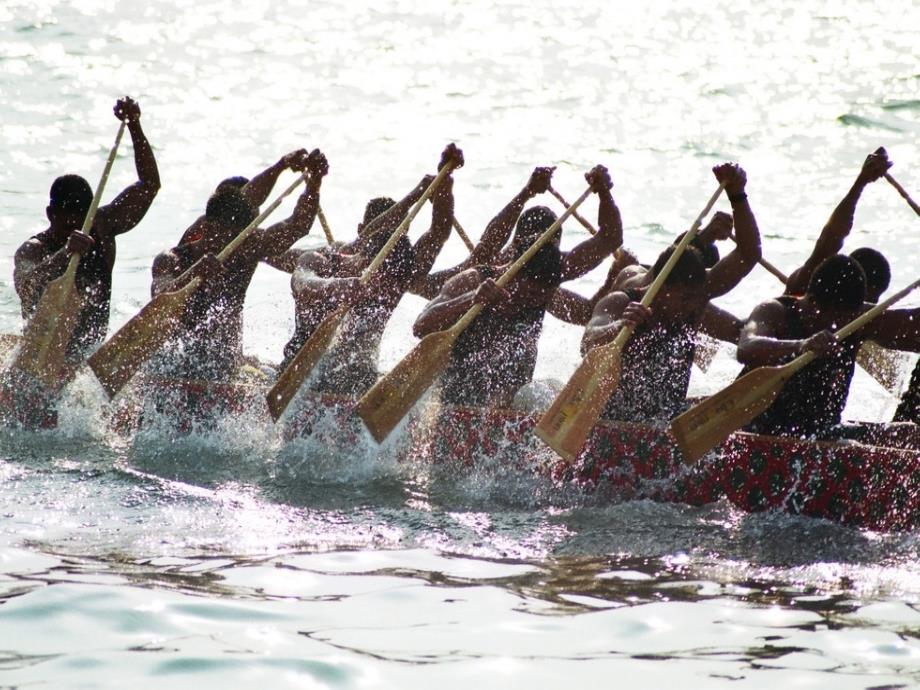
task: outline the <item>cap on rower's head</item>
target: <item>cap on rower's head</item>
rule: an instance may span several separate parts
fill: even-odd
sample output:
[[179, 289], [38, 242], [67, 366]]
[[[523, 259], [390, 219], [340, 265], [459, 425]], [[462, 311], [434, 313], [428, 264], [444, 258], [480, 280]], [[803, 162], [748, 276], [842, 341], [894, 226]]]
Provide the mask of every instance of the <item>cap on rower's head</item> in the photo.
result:
[[243, 176], [233, 176], [225, 179], [220, 182], [215, 189], [215, 193], [220, 191], [225, 188], [229, 187], [238, 189], [242, 189], [245, 185], [249, 183], [249, 179]]
[[365, 227], [379, 216], [394, 206], [396, 203], [392, 198], [386, 197], [376, 197], [369, 201], [366, 206], [362, 222]]
[[891, 274], [889, 262], [879, 251], [868, 247], [862, 247], [851, 252], [848, 256], [858, 262], [865, 272], [866, 280], [866, 296], [869, 302], [877, 302], [882, 294], [887, 290], [890, 284]]
[[[519, 245], [523, 245], [524, 249], [547, 230], [558, 218], [552, 210], [545, 206], [536, 206], [528, 209], [522, 213], [517, 222], [515, 230], [514, 242]], [[557, 243], [561, 235], [561, 225], [553, 241]]]
[[825, 259], [812, 274], [806, 293], [819, 307], [840, 307], [855, 309], [864, 304], [866, 293], [866, 277], [862, 266], [854, 259], [846, 255], [836, 254]]
[[227, 186], [214, 193], [209, 199], [207, 203], [205, 216], [207, 220], [217, 224], [224, 228], [240, 231], [249, 225], [256, 217], [256, 211], [238, 188]]
[[555, 244], [547, 243], [542, 246], [521, 269], [521, 274], [547, 287], [558, 287], [561, 281], [562, 267], [562, 259], [560, 250]]
[[88, 182], [81, 176], [73, 174], [68, 174], [56, 178], [52, 184], [50, 190], [49, 208], [55, 212], [70, 213], [80, 213], [84, 214], [88, 211], [93, 199], [93, 192]]
[[[706, 268], [699, 251], [694, 246], [688, 246], [683, 251], [665, 280], [665, 284], [671, 286], [699, 287], [706, 283]], [[657, 276], [673, 253], [676, 247], [672, 245], [661, 253], [653, 266], [651, 271], [653, 278]]]

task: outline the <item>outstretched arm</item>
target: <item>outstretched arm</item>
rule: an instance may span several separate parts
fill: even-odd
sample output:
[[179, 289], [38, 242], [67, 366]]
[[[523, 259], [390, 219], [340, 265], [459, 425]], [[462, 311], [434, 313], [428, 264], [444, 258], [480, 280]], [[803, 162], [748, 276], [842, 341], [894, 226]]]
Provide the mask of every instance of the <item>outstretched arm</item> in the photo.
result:
[[241, 190], [245, 198], [255, 207], [261, 206], [267, 199], [274, 187], [280, 175], [284, 170], [289, 169], [301, 173], [307, 165], [308, 154], [305, 149], [299, 149], [285, 155], [275, 163], [251, 179]]
[[139, 105], [131, 98], [126, 97], [117, 101], [114, 112], [118, 119], [126, 122], [133, 144], [134, 158], [138, 181], [125, 189], [109, 204], [99, 208], [94, 224], [93, 231], [114, 236], [127, 232], [136, 226], [143, 218], [160, 188], [160, 178], [154, 153], [140, 125], [141, 111]]
[[746, 172], [735, 163], [726, 163], [714, 167], [713, 171], [718, 181], [726, 183], [726, 192], [731, 203], [736, 234], [734, 249], [707, 272], [707, 281], [706, 286], [709, 299], [724, 295], [734, 288], [754, 267], [761, 258], [761, 241], [756, 221], [747, 199], [746, 188]]
[[297, 241], [308, 234], [313, 224], [318, 210], [321, 184], [323, 179], [328, 172], [328, 163], [325, 156], [316, 148], [309, 156], [306, 165], [310, 178], [305, 190], [300, 196], [290, 217], [265, 229], [256, 232], [251, 243], [247, 242], [241, 250], [257, 252], [260, 260], [285, 252]]
[[565, 288], [560, 287], [555, 290], [547, 306], [547, 311], [561, 321], [578, 325], [586, 325], [590, 319], [592, 314], [591, 300]]
[[867, 185], [883, 176], [892, 164], [889, 160], [885, 149], [881, 147], [866, 158], [858, 175], [849, 191], [836, 207], [822, 230], [811, 254], [803, 265], [791, 274], [786, 285], [786, 294], [804, 294], [814, 271], [825, 259], [841, 251], [845, 239], [852, 230], [856, 207], [862, 192]]
[[464, 267], [493, 262], [510, 237], [515, 225], [523, 210], [524, 205], [531, 199], [548, 190], [555, 167], [536, 167], [522, 190], [490, 221], [470, 256], [463, 265]]
[[600, 164], [584, 175], [593, 192], [598, 195], [599, 206], [598, 217], [598, 233], [563, 255], [561, 280], [564, 282], [581, 276], [598, 266], [605, 257], [611, 254], [622, 245], [623, 235], [621, 216], [610, 191], [613, 185], [608, 171]]

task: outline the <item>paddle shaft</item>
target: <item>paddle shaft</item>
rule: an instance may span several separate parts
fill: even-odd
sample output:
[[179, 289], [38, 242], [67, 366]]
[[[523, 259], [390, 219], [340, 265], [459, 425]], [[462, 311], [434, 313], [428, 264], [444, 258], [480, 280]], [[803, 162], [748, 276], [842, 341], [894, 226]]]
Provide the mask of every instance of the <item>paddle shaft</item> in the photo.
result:
[[[585, 219], [579, 214], [577, 212], [573, 212], [572, 216], [584, 227], [587, 229], [590, 234], [595, 235], [597, 234], [597, 230], [592, 226], [590, 222]], [[551, 186], [549, 186], [548, 190], [565, 208], [570, 208], [571, 206], [560, 193], [559, 193]]]
[[[724, 189], [726, 183], [722, 182], [713, 194], [702, 211], [675, 247], [667, 261], [643, 296], [641, 302], [642, 306], [648, 307], [662, 287], [676, 264], [685, 250], [696, 236], [701, 226], [703, 220], [709, 213]], [[630, 324], [622, 328], [615, 338], [614, 344], [620, 351], [633, 333], [635, 326]]]
[[335, 240], [325, 215], [321, 207], [318, 206], [317, 211], [317, 215], [319, 220], [327, 242], [327, 244], [333, 244]]
[[[92, 228], [99, 205], [101, 197], [105, 187], [126, 127], [126, 121], [122, 120], [116, 135], [115, 141], [108, 155], [101, 175], [89, 208], [82, 224], [81, 232], [88, 235]], [[67, 268], [62, 276], [67, 281], [71, 283], [75, 282], [75, 275], [82, 254], [75, 252], [70, 258]]]
[[911, 208], [920, 216], [920, 206], [911, 198], [903, 187], [889, 174], [885, 173], [884, 177], [898, 192], [906, 201]]
[[393, 232], [387, 242], [381, 249], [371, 263], [365, 270], [360, 279], [361, 284], [366, 284], [376, 270], [380, 267], [400, 238], [407, 233], [411, 223], [417, 215], [426, 201], [431, 197], [443, 180], [447, 176], [453, 171], [454, 167], [453, 163], [448, 163], [441, 169], [420, 198], [410, 210], [406, 217]]
[[474, 251], [474, 245], [473, 243], [465, 231], [459, 223], [455, 217], [452, 220], [452, 224], [455, 230], [470, 252]]
[[[762, 257], [758, 259], [758, 263], [766, 270], [777, 278], [781, 282], [785, 285], [788, 281], [788, 277], [781, 270], [764, 258]], [[733, 241], [738, 242], [733, 234], [729, 235]]]

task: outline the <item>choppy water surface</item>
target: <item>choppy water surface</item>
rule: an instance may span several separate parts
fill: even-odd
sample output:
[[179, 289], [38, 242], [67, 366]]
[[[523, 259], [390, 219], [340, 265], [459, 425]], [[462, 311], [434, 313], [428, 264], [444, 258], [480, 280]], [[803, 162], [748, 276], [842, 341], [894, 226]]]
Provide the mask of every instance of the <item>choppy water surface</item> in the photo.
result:
[[[488, 464], [462, 475], [396, 460], [388, 449], [285, 444], [259, 415], [225, 422], [217, 432], [181, 439], [157, 429], [124, 439], [104, 430], [101, 393], [82, 378], [64, 406], [62, 429], [48, 434], [0, 431], [0, 686], [29, 687], [300, 687], [573, 687], [607, 681], [628, 687], [907, 687], [920, 685], [920, 572], [917, 534], [873, 534], [783, 515], [745, 515], [722, 503], [702, 508], [586, 497]], [[401, 194], [433, 167], [446, 140], [462, 145], [468, 165], [456, 175], [457, 216], [474, 237], [538, 164], [558, 165], [556, 188], [574, 199], [582, 188], [581, 172], [598, 161], [611, 167], [629, 245], [646, 259], [691, 221], [715, 187], [708, 168], [723, 159], [739, 159], [749, 172], [749, 196], [765, 237], [765, 255], [787, 271], [795, 267], [870, 150], [884, 144], [895, 162], [894, 175], [920, 199], [920, 73], [915, 36], [920, 14], [914, 3], [773, 3], [755, 8], [729, 3], [461, 3], [439, 8], [414, 1], [363, 6], [341, 2], [11, 2], [0, 7], [0, 162], [0, 332], [19, 330], [18, 302], [12, 287], [12, 252], [41, 225], [48, 184], [61, 171], [79, 171], [94, 181], [117, 127], [110, 107], [121, 92], [137, 96], [160, 166], [164, 188], [144, 222], [120, 241], [112, 322], [120, 325], [145, 301], [152, 255], [173, 243], [224, 175], [254, 172], [296, 146], [323, 147], [332, 165], [322, 201], [337, 236], [349, 237], [369, 196]], [[882, 181], [865, 191], [850, 244], [886, 247], [898, 286], [915, 277], [917, 218]], [[247, 305], [246, 350], [275, 360], [292, 324], [285, 276], [260, 268]], [[538, 375], [564, 379], [577, 363], [577, 330], [547, 318]], [[862, 376], [848, 406], [852, 417], [885, 419], [894, 400]], [[385, 340], [384, 368], [412, 346], [408, 325], [421, 304], [413, 297], [402, 304]], [[760, 269], [722, 303], [740, 315], [777, 287]], [[726, 351], [693, 389], [715, 389], [738, 370]], [[131, 147], [125, 146], [109, 184], [110, 193], [132, 180]], [[464, 255], [454, 238], [441, 261], [445, 266]], [[597, 287], [599, 271], [576, 284], [585, 293]], [[585, 235], [572, 224], [566, 243]]]

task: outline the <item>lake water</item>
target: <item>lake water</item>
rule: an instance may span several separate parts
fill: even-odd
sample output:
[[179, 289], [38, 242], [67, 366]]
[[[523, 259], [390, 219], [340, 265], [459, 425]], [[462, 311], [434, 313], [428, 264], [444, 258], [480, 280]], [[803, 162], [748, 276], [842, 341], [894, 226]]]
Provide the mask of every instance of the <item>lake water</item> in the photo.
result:
[[[261, 416], [227, 419], [217, 432], [180, 439], [156, 429], [123, 439], [105, 430], [102, 392], [84, 375], [68, 396], [55, 433], [0, 432], [0, 687], [276, 688], [621, 686], [902, 688], [920, 686], [920, 535], [863, 532], [801, 517], [741, 513], [725, 502], [699, 508], [582, 496], [510, 471], [442, 475], [362, 447], [325, 450], [285, 443]], [[916, 39], [920, 8], [914, 2], [775, 2], [753, 7], [730, 2], [579, 3], [562, 0], [457, 3], [161, 0], [147, 2], [8, 0], [0, 7], [0, 193], [0, 333], [21, 328], [11, 271], [14, 248], [43, 226], [48, 184], [60, 172], [81, 172], [94, 184], [117, 127], [110, 108], [122, 93], [137, 97], [160, 167], [163, 189], [141, 226], [119, 241], [112, 323], [122, 324], [146, 301], [152, 255], [174, 243], [222, 177], [254, 173], [291, 149], [321, 147], [331, 160], [322, 202], [336, 237], [351, 237], [368, 197], [402, 194], [435, 165], [445, 142], [458, 141], [468, 162], [456, 175], [457, 218], [474, 238], [537, 165], [558, 165], [554, 186], [570, 199], [583, 191], [583, 172], [599, 161], [611, 168], [628, 244], [646, 260], [690, 223], [715, 188], [711, 165], [734, 158], [745, 166], [767, 258], [788, 272], [798, 265], [870, 150], [884, 144], [896, 164], [891, 173], [920, 200], [920, 62]], [[883, 180], [865, 190], [848, 247], [879, 245], [891, 259], [896, 287], [916, 278], [918, 219]], [[285, 275], [260, 268], [246, 304], [246, 350], [276, 361], [292, 326], [292, 303]], [[565, 379], [578, 363], [578, 330], [547, 317], [537, 376]], [[855, 419], [889, 418], [896, 401], [865, 375], [858, 375], [847, 411]], [[388, 330], [381, 365], [385, 370], [414, 344], [408, 327], [423, 302], [407, 297]], [[774, 278], [760, 268], [720, 304], [740, 315], [778, 289]], [[695, 371], [693, 392], [718, 390], [738, 369], [726, 347], [705, 377]], [[130, 145], [125, 141], [109, 182], [107, 198], [134, 179]], [[466, 250], [452, 237], [438, 265], [457, 263]], [[586, 294], [596, 289], [605, 267], [574, 284]], [[571, 222], [563, 243], [569, 247], [587, 235]], [[303, 245], [322, 243], [318, 228]]]

